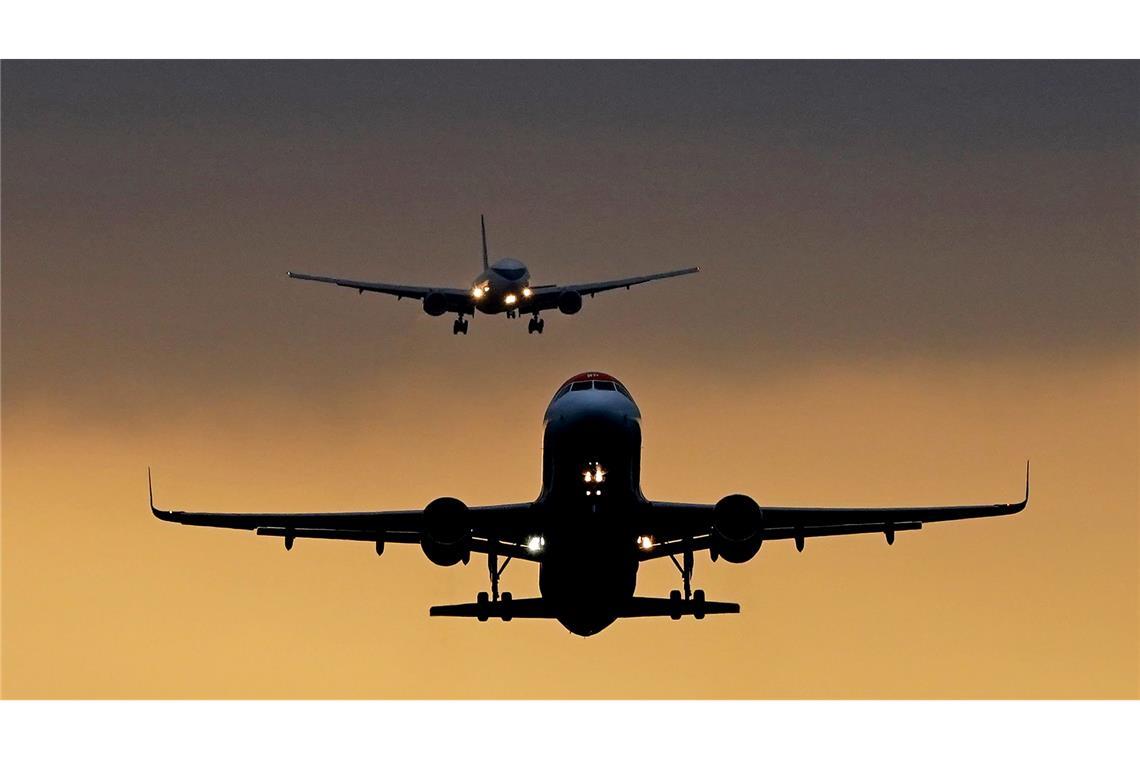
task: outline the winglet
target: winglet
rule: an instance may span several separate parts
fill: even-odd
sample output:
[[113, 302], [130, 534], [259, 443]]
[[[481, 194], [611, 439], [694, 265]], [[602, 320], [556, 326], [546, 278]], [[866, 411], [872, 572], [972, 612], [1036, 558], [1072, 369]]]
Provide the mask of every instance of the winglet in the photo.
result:
[[1030, 493], [1030, 462], [1027, 458], [1026, 467], [1026, 471], [1025, 492], [1023, 502], [1023, 504], [1027, 504], [1029, 499]]
[[489, 268], [487, 243], [484, 216], [481, 214], [480, 218], [482, 238], [482, 256], [484, 271]]
[[150, 508], [152, 512], [152, 515], [161, 520], [169, 521], [171, 512], [157, 509], [154, 503], [151, 469], [148, 465], [147, 474], [148, 472], [148, 493]]

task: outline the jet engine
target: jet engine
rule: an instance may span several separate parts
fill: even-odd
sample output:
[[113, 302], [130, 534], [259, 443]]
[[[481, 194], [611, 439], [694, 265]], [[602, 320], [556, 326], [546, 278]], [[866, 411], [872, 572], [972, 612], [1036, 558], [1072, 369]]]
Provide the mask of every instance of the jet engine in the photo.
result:
[[429, 503], [424, 510], [424, 529], [422, 533], [420, 543], [425, 556], [433, 563], [440, 566], [451, 566], [460, 562], [467, 563], [470, 557], [470, 531], [468, 506], [459, 500], [451, 497], [440, 497]]
[[446, 298], [442, 292], [434, 291], [429, 293], [423, 298], [422, 307], [426, 314], [433, 316], [442, 316], [447, 310]]
[[558, 296], [558, 307], [561, 312], [568, 315], [577, 313], [582, 307], [582, 295], [576, 291], [570, 290], [565, 290]]
[[732, 563], [743, 563], [753, 558], [759, 550], [762, 542], [761, 530], [763, 521], [763, 513], [756, 501], [746, 495], [734, 494], [722, 498], [715, 506], [714, 511], [711, 549], [714, 559], [718, 556]]

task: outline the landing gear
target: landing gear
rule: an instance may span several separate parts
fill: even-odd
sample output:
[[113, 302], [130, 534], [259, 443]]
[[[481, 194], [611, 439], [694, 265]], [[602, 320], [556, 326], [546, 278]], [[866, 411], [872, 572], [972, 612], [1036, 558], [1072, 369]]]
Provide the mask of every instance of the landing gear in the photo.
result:
[[[682, 556], [682, 562], [678, 562], [674, 555], [669, 556], [681, 574], [683, 586], [683, 599], [685, 603], [692, 602], [692, 615], [699, 620], [705, 617], [705, 593], [701, 588], [693, 592], [691, 584], [694, 567], [694, 556], [692, 550], [686, 550]], [[670, 617], [677, 621], [682, 615], [682, 591], [673, 589], [670, 593], [670, 601], [672, 609]]]
[[516, 310], [512, 309], [505, 312], [508, 319], [513, 319], [517, 318], [518, 314]]
[[497, 554], [492, 551], [488, 555], [488, 569], [491, 587], [490, 595], [485, 591], [477, 593], [476, 604], [476, 618], [481, 622], [486, 622], [491, 615], [491, 604], [496, 604], [499, 608], [499, 616], [505, 621], [510, 621], [513, 617], [510, 610], [513, 595], [509, 592], [499, 593], [499, 581], [511, 558], [507, 557], [500, 566]]
[[694, 592], [693, 600], [694, 604], [694, 615], [695, 619], [700, 620], [704, 618], [705, 614], [705, 593], [703, 589], [699, 589]]
[[461, 316], [456, 318], [453, 324], [453, 335], [461, 333], [467, 335], [469, 323]]
[[[488, 569], [491, 587], [492, 601], [499, 601], [500, 596], [499, 591], [499, 581], [503, 573], [509, 564], [511, 557], [507, 557], [500, 566], [498, 562], [498, 555], [493, 551], [487, 554], [488, 562]], [[509, 593], [503, 595], [504, 600], [508, 597]]]
[[544, 324], [544, 320], [540, 319], [536, 313], [528, 324], [528, 333], [532, 334], [536, 332], [540, 334], [543, 332]]
[[692, 550], [686, 550], [683, 554], [683, 565], [677, 561], [675, 555], [670, 555], [670, 558], [680, 573], [682, 577], [685, 601], [689, 601], [692, 597], [691, 582], [694, 565], [694, 556]]

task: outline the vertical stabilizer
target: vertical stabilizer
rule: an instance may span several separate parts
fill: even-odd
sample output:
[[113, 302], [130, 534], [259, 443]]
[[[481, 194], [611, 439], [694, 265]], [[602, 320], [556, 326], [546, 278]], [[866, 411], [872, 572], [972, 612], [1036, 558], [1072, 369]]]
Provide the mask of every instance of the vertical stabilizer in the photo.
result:
[[489, 268], [486, 233], [484, 217], [481, 213], [480, 222], [481, 220], [482, 244], [482, 254], [484, 271]]

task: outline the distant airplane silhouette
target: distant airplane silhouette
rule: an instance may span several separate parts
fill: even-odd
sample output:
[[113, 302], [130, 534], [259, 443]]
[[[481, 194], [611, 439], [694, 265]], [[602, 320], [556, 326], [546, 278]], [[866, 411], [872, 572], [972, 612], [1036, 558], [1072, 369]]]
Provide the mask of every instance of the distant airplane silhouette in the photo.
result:
[[621, 279], [566, 285], [531, 285], [529, 271], [523, 263], [515, 259], [505, 258], [489, 265], [485, 225], [481, 216], [483, 255], [483, 270], [474, 280], [470, 289], [380, 283], [288, 272], [290, 278], [329, 283], [363, 292], [368, 291], [421, 300], [424, 312], [432, 316], [440, 316], [450, 312], [458, 315], [453, 325], [453, 334], [467, 334], [469, 324], [464, 315], [474, 315], [476, 310], [488, 315], [506, 314], [507, 318], [516, 318], [519, 313], [532, 314], [527, 332], [542, 333], [545, 326], [540, 312], [556, 309], [567, 315], [579, 312], [583, 302], [582, 297], [651, 281], [696, 273], [700, 269], [695, 267]]
[[[801, 552], [807, 538], [881, 532], [892, 545], [897, 532], [920, 529], [924, 523], [1011, 514], [1023, 510], [1029, 499], [1029, 470], [1027, 462], [1024, 499], [1010, 504], [890, 508], [828, 508], [762, 507], [746, 495], [729, 495], [714, 504], [690, 504], [647, 500], [640, 490], [641, 414], [630, 393], [615, 377], [599, 372], [587, 372], [568, 379], [554, 396], [545, 413], [541, 492], [534, 502], [472, 507], [451, 496], [434, 499], [423, 510], [300, 514], [278, 513], [246, 514], [167, 511], [156, 509], [148, 477], [152, 513], [160, 519], [183, 524], [253, 530], [259, 535], [283, 537], [286, 550], [300, 537], [370, 542], [381, 555], [386, 543], [418, 543], [429, 560], [442, 567], [468, 562], [472, 551], [487, 555], [490, 592], [479, 592], [476, 602], [431, 607], [430, 615], [486, 619], [553, 618], [574, 634], [590, 637], [620, 618], [666, 616], [673, 618], [739, 612], [739, 604], [706, 600], [703, 590], [691, 591], [695, 552], [708, 551], [711, 558], [740, 564], [754, 558], [764, 541], [792, 540]], [[669, 556], [680, 573], [682, 587], [663, 598], [635, 596], [636, 575], [641, 562]], [[499, 580], [512, 559], [539, 562], [539, 597], [519, 599], [499, 590]]]

